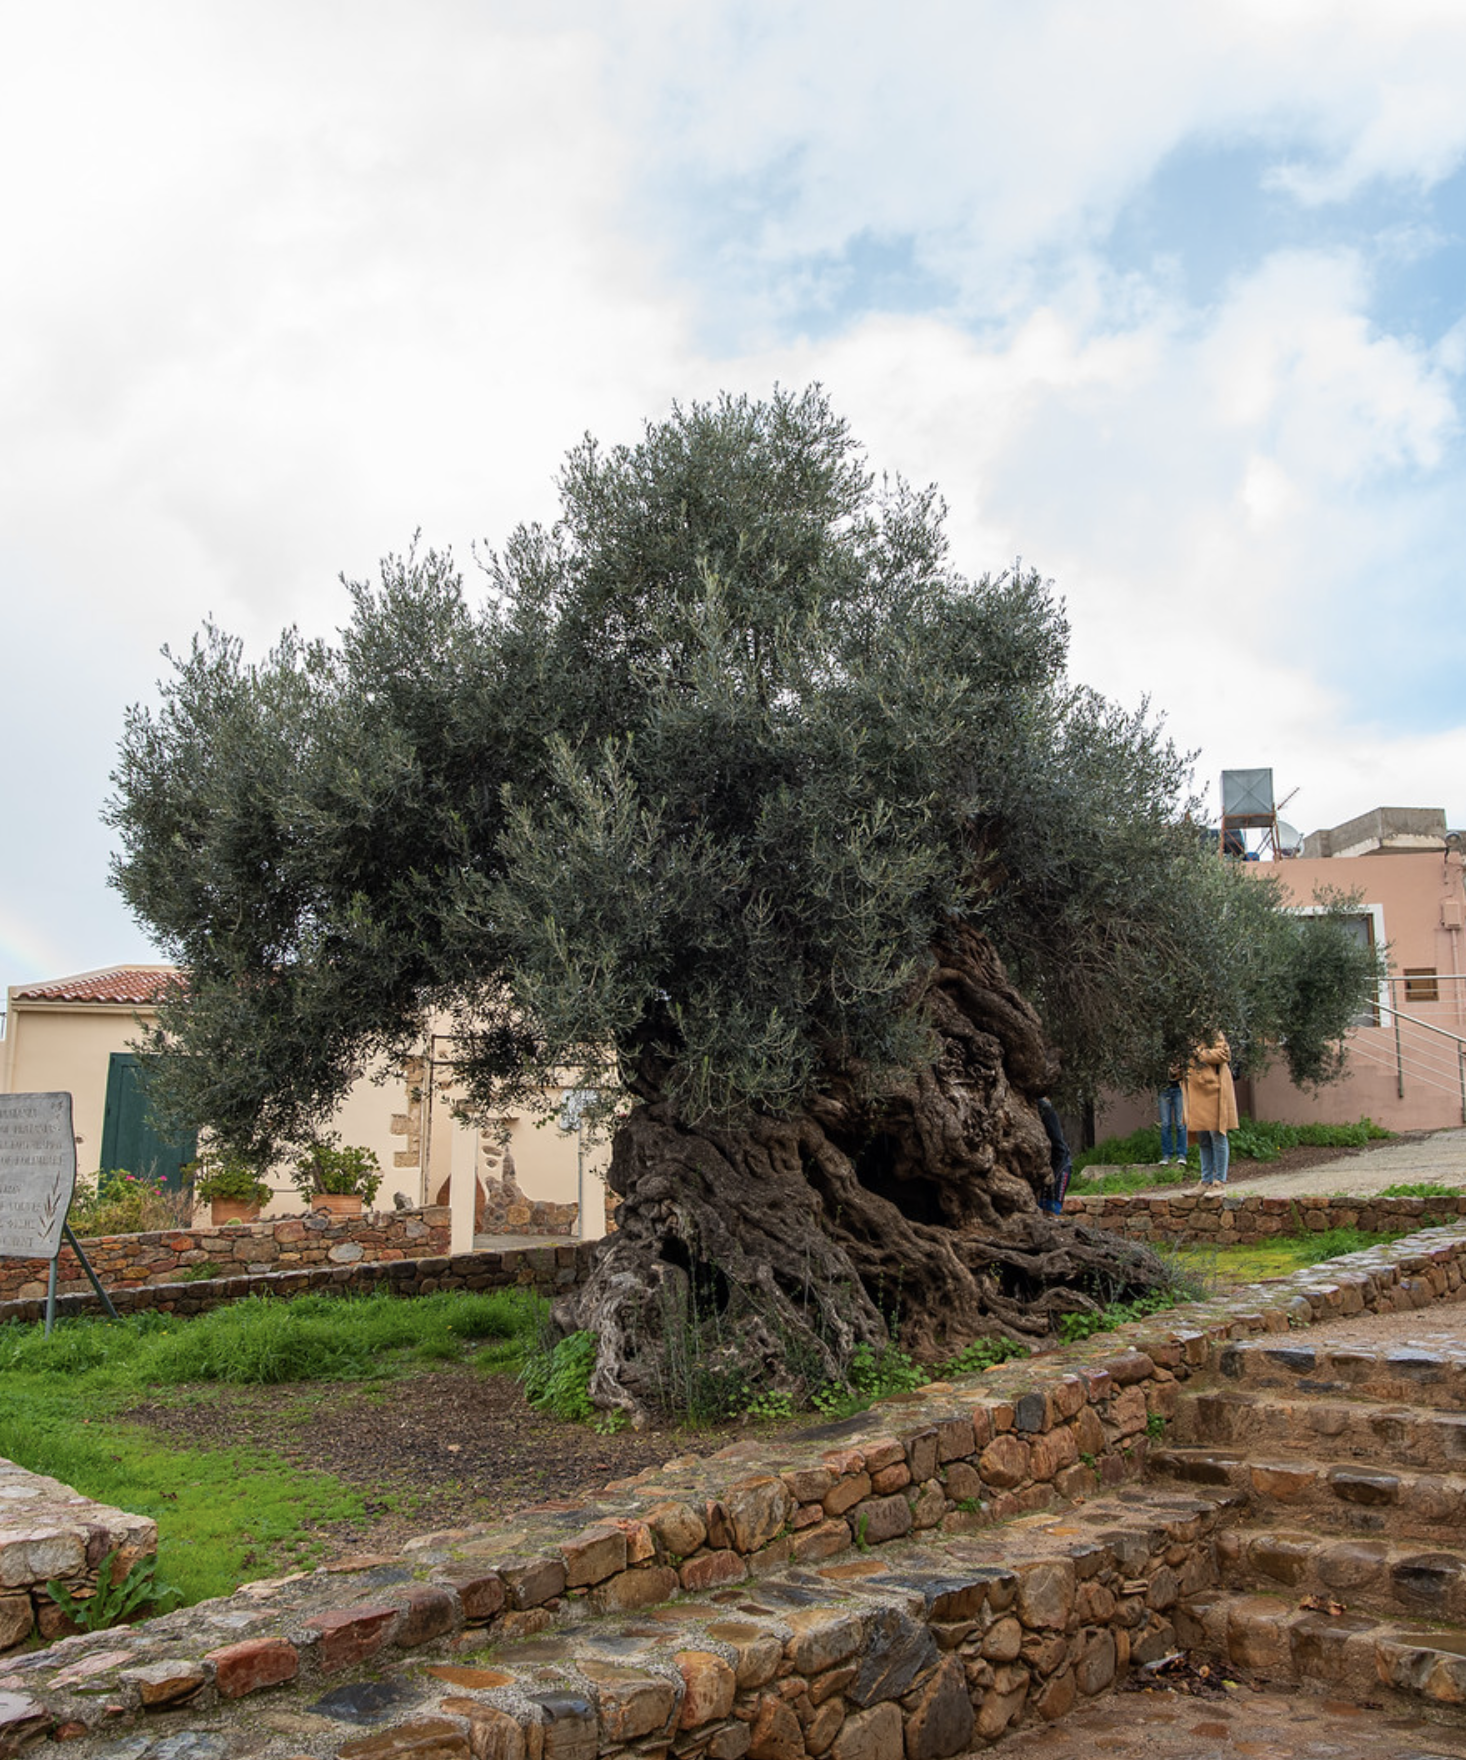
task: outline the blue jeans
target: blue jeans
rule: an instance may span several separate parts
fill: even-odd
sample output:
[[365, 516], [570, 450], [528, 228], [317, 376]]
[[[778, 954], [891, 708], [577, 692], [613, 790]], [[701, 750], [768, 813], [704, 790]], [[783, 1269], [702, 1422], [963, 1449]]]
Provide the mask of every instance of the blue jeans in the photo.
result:
[[1229, 1162], [1229, 1142], [1227, 1133], [1222, 1131], [1197, 1131], [1197, 1136], [1200, 1148], [1201, 1178], [1204, 1185], [1214, 1184], [1221, 1185], [1226, 1184]]
[[1175, 1158], [1185, 1159], [1188, 1151], [1187, 1131], [1184, 1116], [1183, 1093], [1180, 1084], [1172, 1084], [1160, 1090], [1159, 1099], [1162, 1161], [1169, 1161]]

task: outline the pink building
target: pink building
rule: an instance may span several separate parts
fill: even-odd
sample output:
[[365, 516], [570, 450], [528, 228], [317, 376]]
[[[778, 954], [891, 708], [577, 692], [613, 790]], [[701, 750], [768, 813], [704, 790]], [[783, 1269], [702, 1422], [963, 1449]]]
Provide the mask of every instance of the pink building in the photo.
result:
[[[1386, 953], [1388, 976], [1362, 1010], [1348, 1041], [1348, 1069], [1343, 1080], [1311, 1094], [1294, 1087], [1281, 1063], [1262, 1076], [1239, 1084], [1239, 1107], [1253, 1116], [1288, 1122], [1351, 1122], [1365, 1116], [1392, 1130], [1432, 1129], [1466, 1124], [1466, 902], [1461, 835], [1447, 830], [1444, 813], [1436, 809], [1378, 808], [1335, 829], [1309, 834], [1298, 857], [1247, 865], [1249, 871], [1278, 878], [1297, 909], [1313, 909], [1319, 890], [1359, 895], [1358, 933]], [[1154, 1120], [1154, 1107], [1143, 1099], [1114, 1101], [1099, 1109], [1097, 1135], [1123, 1134]]]

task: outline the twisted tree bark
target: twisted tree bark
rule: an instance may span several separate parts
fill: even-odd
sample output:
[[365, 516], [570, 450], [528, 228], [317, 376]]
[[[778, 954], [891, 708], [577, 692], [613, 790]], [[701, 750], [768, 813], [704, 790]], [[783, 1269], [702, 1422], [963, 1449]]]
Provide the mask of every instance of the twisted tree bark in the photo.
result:
[[1048, 1141], [1035, 1106], [1055, 1075], [1037, 1015], [1012, 986], [988, 940], [964, 926], [945, 939], [921, 1000], [943, 1048], [936, 1064], [875, 1107], [861, 1099], [855, 1071], [834, 1070], [803, 1113], [734, 1130], [684, 1126], [667, 1101], [654, 1095], [638, 1105], [616, 1134], [608, 1179], [619, 1198], [618, 1231], [604, 1243], [588, 1285], [559, 1310], [560, 1325], [595, 1330], [601, 1343], [590, 1391], [598, 1406], [625, 1410], [635, 1422], [684, 1407], [715, 1382], [802, 1395], [843, 1375], [860, 1343], [879, 1350], [892, 1335], [918, 1360], [941, 1361], [978, 1337], [1000, 1334], [1036, 1342], [1056, 1329], [1059, 1316], [1139, 1294], [1165, 1281], [1164, 1267], [1149, 1250], [1038, 1208], [1050, 1178]]

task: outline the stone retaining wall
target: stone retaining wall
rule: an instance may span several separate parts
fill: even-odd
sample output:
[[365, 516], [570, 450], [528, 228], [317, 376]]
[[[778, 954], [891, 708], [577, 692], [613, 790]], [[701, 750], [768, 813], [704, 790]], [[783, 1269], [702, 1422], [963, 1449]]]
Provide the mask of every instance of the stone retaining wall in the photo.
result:
[[[432, 1294], [440, 1290], [486, 1291], [522, 1286], [553, 1300], [586, 1280], [597, 1243], [570, 1243], [530, 1248], [476, 1251], [457, 1255], [435, 1252], [416, 1257], [356, 1258], [350, 1251], [337, 1260], [328, 1247], [323, 1257], [298, 1269], [257, 1269], [217, 1278], [149, 1282], [107, 1291], [119, 1313], [154, 1310], [188, 1316], [252, 1296], [272, 1296], [283, 1299], [323, 1290], [365, 1293], [383, 1289], [404, 1297]], [[83, 1279], [81, 1289], [58, 1297], [57, 1312], [60, 1317], [95, 1316], [102, 1311], [95, 1295]], [[46, 1304], [43, 1295], [0, 1302], [0, 1322], [42, 1320]], [[432, 1243], [446, 1245], [446, 1225], [432, 1230]], [[336, 1241], [336, 1247], [355, 1248], [359, 1240]]]
[[[449, 1213], [445, 1206], [401, 1211], [368, 1212], [359, 1217], [337, 1219], [316, 1212], [261, 1221], [82, 1239], [82, 1247], [102, 1283], [116, 1302], [116, 1293], [198, 1277], [200, 1270], [216, 1267], [215, 1276], [247, 1275], [312, 1267], [390, 1262], [446, 1254], [450, 1243]], [[0, 1302], [45, 1295], [50, 1262], [43, 1259], [0, 1258]], [[70, 1245], [62, 1245], [58, 1287], [62, 1294], [91, 1293], [91, 1287]]]
[[1351, 1227], [1367, 1232], [1409, 1232], [1466, 1218], [1466, 1191], [1444, 1197], [1418, 1198], [1337, 1195], [1288, 1198], [1247, 1194], [1245, 1190], [1201, 1191], [1194, 1186], [1169, 1193], [1086, 1195], [1070, 1190], [1064, 1209], [1101, 1228], [1132, 1239], [1177, 1244], [1254, 1244], [1279, 1235]]
[[[682, 1456], [581, 1501], [524, 1511], [509, 1523], [421, 1537], [401, 1555], [260, 1585], [129, 1631], [82, 1636], [0, 1665], [0, 1734], [76, 1737], [79, 1758], [138, 1718], [178, 1735], [237, 1728], [301, 1732], [280, 1754], [496, 1756], [496, 1760], [591, 1760], [596, 1753], [682, 1760], [941, 1760], [1024, 1719], [1051, 1717], [1169, 1639], [1168, 1609], [1209, 1564], [1203, 1504], [1131, 1489], [1103, 1495], [1137, 1476], [1187, 1377], [1212, 1367], [1227, 1342], [1366, 1311], [1409, 1310], [1463, 1295], [1466, 1227], [1438, 1230], [1130, 1325], [1066, 1350], [887, 1400], [852, 1419], [787, 1436], [741, 1439], [708, 1460]], [[392, 1688], [366, 1719], [345, 1683], [363, 1666]]]

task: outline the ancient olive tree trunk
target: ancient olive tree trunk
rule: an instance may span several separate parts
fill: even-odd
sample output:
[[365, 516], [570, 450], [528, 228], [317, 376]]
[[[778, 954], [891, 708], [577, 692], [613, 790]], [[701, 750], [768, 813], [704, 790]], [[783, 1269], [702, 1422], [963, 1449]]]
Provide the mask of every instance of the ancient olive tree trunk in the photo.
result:
[[1052, 1332], [1059, 1316], [1156, 1286], [1165, 1272], [1149, 1251], [1038, 1208], [1049, 1177], [1048, 1142], [1034, 1104], [1052, 1079], [1051, 1060], [1035, 1012], [1012, 987], [986, 938], [963, 928], [944, 943], [922, 999], [943, 1046], [938, 1064], [875, 1109], [862, 1102], [848, 1073], [834, 1075], [803, 1114], [732, 1130], [685, 1127], [666, 1101], [652, 1097], [636, 1107], [615, 1138], [608, 1182], [619, 1197], [618, 1230], [603, 1246], [590, 1282], [561, 1310], [561, 1323], [595, 1330], [601, 1347], [590, 1391], [599, 1405], [624, 1409], [636, 1419], [686, 1406], [699, 1377], [741, 1378], [748, 1388], [803, 1392], [842, 1375], [857, 1344], [885, 1345], [890, 1318], [904, 1348], [920, 1360], [941, 1360], [983, 1334], [1036, 1340]]

